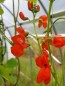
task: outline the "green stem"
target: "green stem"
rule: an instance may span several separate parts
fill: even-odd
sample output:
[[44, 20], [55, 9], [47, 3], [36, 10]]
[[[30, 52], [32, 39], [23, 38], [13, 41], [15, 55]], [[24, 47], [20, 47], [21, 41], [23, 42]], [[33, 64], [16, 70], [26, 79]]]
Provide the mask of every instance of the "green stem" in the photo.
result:
[[[55, 79], [56, 84], [55, 82], [56, 86], [58, 85], [59, 86], [59, 84], [57, 78], [56, 71], [54, 67], [54, 65], [52, 61], [51, 54], [50, 44], [50, 40], [48, 40], [48, 47], [50, 60], [52, 66], [54, 71], [54, 75], [53, 76]], [[50, 16], [53, 3], [53, 0], [50, 0], [49, 10], [48, 15], [48, 21], [47, 34], [47, 38], [49, 38], [50, 25]], [[51, 70], [52, 72], [52, 69]]]
[[55, 23], [59, 20], [63, 20], [61, 19], [65, 20], [65, 18], [60, 18], [56, 19], [53, 23], [53, 25], [51, 25], [50, 30], [52, 28]]
[[13, 6], [13, 13], [14, 19], [15, 29], [14, 27], [15, 31], [14, 35], [16, 35], [16, 22], [15, 11], [14, 0], [12, 0]]
[[37, 40], [40, 51], [41, 55], [42, 54], [42, 50], [40, 44], [37, 32], [35, 22], [35, 14], [33, 12], [33, 21], [34, 29], [36, 36], [36, 40]]
[[[49, 10], [48, 15], [48, 21], [47, 34], [47, 38], [49, 38], [49, 33], [50, 27], [49, 29], [50, 25], [50, 16], [52, 5], [53, 4], [52, 0], [50, 0]], [[50, 45], [50, 41], [48, 39], [48, 47], [50, 59], [51, 63], [52, 63], [51, 52]]]
[[18, 10], [17, 11], [16, 22], [18, 17], [19, 11], [19, 7], [20, 3], [19, 5], [20, 1], [21, 0], [18, 0]]

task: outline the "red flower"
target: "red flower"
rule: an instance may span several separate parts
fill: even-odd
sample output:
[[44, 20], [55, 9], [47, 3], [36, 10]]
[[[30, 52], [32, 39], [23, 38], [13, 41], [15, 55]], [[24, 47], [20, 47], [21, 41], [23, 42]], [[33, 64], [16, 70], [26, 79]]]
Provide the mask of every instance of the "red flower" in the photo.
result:
[[22, 35], [18, 35], [11, 37], [11, 38], [14, 43], [15, 44], [19, 45], [24, 48], [27, 48], [28, 46], [28, 45], [23, 37], [20, 36]]
[[41, 55], [37, 57], [35, 61], [36, 61], [36, 65], [40, 67], [41, 69], [44, 65], [45, 66], [49, 64], [48, 59], [47, 57]]
[[22, 27], [18, 27], [17, 29], [16, 27], [16, 31], [20, 34], [18, 35], [16, 35], [12, 37], [11, 38], [14, 44], [15, 45], [11, 47], [11, 51], [13, 55], [18, 57], [22, 55], [23, 55], [24, 51], [24, 49], [28, 47], [29, 46], [26, 42], [25, 38], [27, 34], [26, 33]]
[[64, 46], [65, 44], [65, 37], [64, 39], [61, 35], [57, 35], [53, 37], [51, 45], [56, 47], [59, 48]]
[[33, 7], [33, 2], [28, 1], [28, 8], [31, 12]]
[[23, 13], [21, 12], [20, 11], [19, 15], [22, 20], [28, 20], [28, 17], [25, 17]]
[[26, 33], [22, 27], [17, 27], [16, 30], [24, 39], [26, 35]]
[[37, 78], [37, 82], [39, 85], [42, 81], [43, 82], [47, 85], [50, 81], [51, 80], [51, 76], [50, 67], [48, 66], [44, 67], [43, 65], [43, 69], [42, 67], [38, 73]]
[[23, 47], [22, 47], [19, 45], [15, 45], [11, 47], [11, 52], [14, 56], [19, 57], [23, 55], [24, 53]]
[[47, 26], [48, 17], [45, 15], [43, 15], [39, 17], [38, 27], [40, 28], [42, 25], [45, 29]]

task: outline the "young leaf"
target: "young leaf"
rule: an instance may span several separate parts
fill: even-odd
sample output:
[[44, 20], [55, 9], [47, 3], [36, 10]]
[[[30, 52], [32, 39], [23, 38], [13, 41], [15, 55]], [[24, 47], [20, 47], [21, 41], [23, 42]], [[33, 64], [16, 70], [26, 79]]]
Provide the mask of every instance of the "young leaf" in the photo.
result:
[[1, 16], [4, 12], [1, 6], [0, 7], [0, 14]]
[[0, 3], [2, 3], [6, 0], [0, 0]]

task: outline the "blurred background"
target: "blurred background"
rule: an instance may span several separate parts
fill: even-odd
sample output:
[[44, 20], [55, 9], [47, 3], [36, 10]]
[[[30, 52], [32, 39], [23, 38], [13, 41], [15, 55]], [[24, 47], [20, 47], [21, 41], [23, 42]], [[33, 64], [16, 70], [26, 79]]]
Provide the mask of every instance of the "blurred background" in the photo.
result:
[[[43, 83], [39, 85], [36, 82], [36, 78], [39, 68], [36, 66], [35, 61], [35, 56], [36, 58], [39, 53], [38, 48], [38, 47], [35, 41], [30, 37], [29, 36], [28, 40], [31, 46], [32, 47], [27, 48], [25, 51], [25, 52], [24, 56], [20, 58], [21, 70], [21, 74], [19, 84], [18, 86], [46, 86], [44, 85], [43, 84]], [[3, 19], [4, 23], [5, 31], [6, 36], [10, 38], [14, 35], [14, 22], [13, 15], [12, 0], [5, 0], [5, 2], [1, 4], [0, 4], [4, 10]], [[54, 1], [51, 13], [51, 24], [53, 24], [53, 21], [56, 19], [61, 17], [61, 18], [65, 17], [65, 1], [63, 0], [54, 0]], [[52, 33], [55, 34], [63, 34], [61, 35], [65, 36], [65, 20], [60, 20], [56, 22], [53, 26]], [[37, 3], [38, 4], [40, 5], [40, 9], [41, 9], [39, 13], [37, 13], [36, 18], [36, 19], [40, 16], [44, 14], [46, 14], [47, 16], [49, 4], [49, 0], [38, 0]], [[30, 33], [35, 35], [34, 31], [33, 26], [29, 21], [22, 21], [18, 15], [17, 24], [18, 27], [20, 23], [21, 25], [24, 29], [26, 31]], [[25, 0], [20, 0], [19, 11], [19, 12], [22, 11], [25, 15], [26, 16], [30, 18], [32, 21], [33, 17], [32, 14], [28, 9], [27, 5], [27, 1]], [[61, 63], [62, 61], [63, 54], [65, 51], [65, 47], [63, 47], [60, 49], [54, 48], [56, 47], [51, 47], [52, 53]], [[6, 49], [7, 53], [5, 60], [7, 59], [14, 58], [16, 58], [11, 54], [10, 49], [11, 45], [6, 41], [5, 40], [6, 44], [7, 50]], [[61, 69], [62, 65], [61, 65], [57, 62], [54, 60], [53, 61], [54, 63], [58, 73], [58, 77], [60, 77], [61, 71]], [[42, 34], [42, 30], [43, 31], [46, 30], [41, 27], [42, 28], [38, 29], [38, 22], [36, 22], [36, 24], [38, 35], [41, 35]], [[17, 13], [18, 5], [18, 0], [17, 1], [15, 0], [14, 0], [15, 8], [15, 16]], [[54, 80], [52, 80], [48, 86], [55, 86], [55, 84], [53, 84]], [[41, 38], [44, 36], [39, 37], [39, 39], [40, 39], [41, 41]]]

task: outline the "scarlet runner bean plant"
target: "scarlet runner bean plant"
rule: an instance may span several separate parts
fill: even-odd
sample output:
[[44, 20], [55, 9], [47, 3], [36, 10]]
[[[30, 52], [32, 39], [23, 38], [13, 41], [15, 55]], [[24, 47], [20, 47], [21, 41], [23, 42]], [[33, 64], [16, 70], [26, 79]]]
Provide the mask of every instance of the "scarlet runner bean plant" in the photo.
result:
[[[37, 66], [39, 69], [38, 73], [37, 74], [36, 80], [37, 84], [43, 83], [43, 84], [47, 85], [52, 81], [52, 77], [53, 78], [55, 82], [55, 86], [62, 86], [62, 79], [64, 75], [64, 62], [63, 60], [62, 67], [62, 73], [60, 81], [59, 80], [57, 76], [56, 70], [54, 66], [54, 64], [52, 60], [51, 51], [51, 47], [53, 46], [57, 48], [61, 48], [61, 47], [65, 46], [65, 38], [61, 36], [63, 35], [58, 34], [54, 36], [51, 34], [51, 35], [50, 37], [50, 33], [52, 33], [52, 27], [50, 20], [50, 16], [52, 7], [54, 2], [54, 0], [49, 0], [49, 4], [48, 15], [42, 14], [44, 15], [39, 16], [39, 18], [37, 20], [38, 24], [38, 28], [42, 27], [42, 28], [46, 29], [44, 33], [43, 31], [43, 35], [45, 33], [46, 35], [42, 38], [42, 42], [40, 42], [37, 31], [36, 26], [36, 15], [40, 10], [40, 6], [36, 4], [37, 0], [27, 0], [27, 2], [28, 10], [32, 13], [33, 17], [33, 18], [32, 22], [29, 18], [29, 16], [27, 16], [22, 12], [23, 11], [19, 12], [19, 0], [18, 1], [18, 11], [16, 17], [15, 14], [14, 8], [15, 8], [14, 4], [14, 0], [12, 0], [13, 4], [13, 11], [14, 21], [15, 27], [14, 25], [15, 32], [14, 36], [11, 37], [11, 41], [8, 37], [6, 37], [4, 28], [3, 15], [4, 12], [1, 6], [0, 9], [0, 14], [1, 18], [0, 23], [0, 33], [2, 36], [1, 40], [0, 38], [1, 44], [0, 61], [0, 76], [4, 83], [4, 86], [6, 86], [6, 84], [7, 80], [10, 84], [10, 86], [19, 86], [17, 85], [20, 78], [20, 63], [19, 58], [22, 58], [23, 54], [24, 56], [25, 49], [30, 47], [31, 46], [28, 42], [27, 39], [28, 35], [31, 35], [37, 42], [39, 48], [39, 52], [40, 52], [38, 56], [35, 58], [35, 62]], [[18, 15], [22, 21], [28, 21], [32, 23], [33, 24], [33, 28], [36, 36], [34, 38], [34, 35], [30, 34], [31, 33], [25, 31], [23, 27], [19, 24], [19, 26], [16, 25], [17, 21]], [[5, 46], [4, 48], [2, 41], [3, 43], [3, 39], [4, 41], [7, 40], [11, 45], [11, 49], [10, 47], [11, 52], [15, 57], [15, 59], [13, 58], [9, 60], [8, 59], [5, 63], [3, 62], [5, 53], [6, 53], [6, 49], [4, 52], [3, 48], [7, 49], [6, 48]], [[61, 19], [65, 19], [65, 18], [58, 18], [60, 19], [56, 19], [53, 23], [54, 24], [57, 20]], [[0, 3], [3, 3], [4, 1], [5, 0], [0, 0]], [[13, 71], [13, 70], [17, 72], [15, 74]], [[4, 69], [4, 73], [3, 71]], [[19, 69], [16, 69], [17, 68]]]

